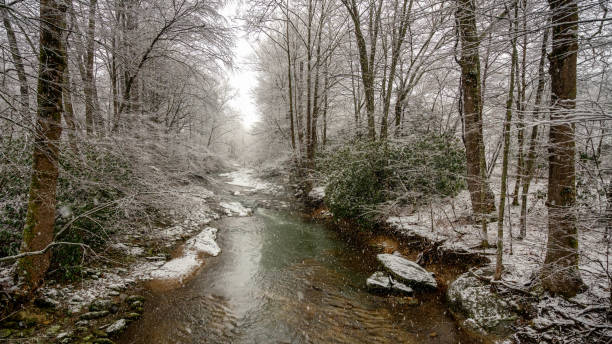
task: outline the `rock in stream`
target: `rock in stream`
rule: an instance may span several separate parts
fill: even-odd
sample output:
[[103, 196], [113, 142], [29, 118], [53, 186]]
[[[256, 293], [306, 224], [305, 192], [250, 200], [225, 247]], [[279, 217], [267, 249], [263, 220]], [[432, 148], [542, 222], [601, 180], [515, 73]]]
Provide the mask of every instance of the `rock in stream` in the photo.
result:
[[396, 254], [378, 254], [377, 259], [394, 279], [413, 288], [429, 288], [433, 289], [437, 288], [437, 283], [432, 273], [426, 270], [414, 262]]
[[384, 272], [378, 271], [371, 275], [366, 281], [366, 285], [368, 289], [374, 292], [395, 292], [410, 295], [414, 293], [413, 289], [400, 282], [396, 281], [390, 276]]

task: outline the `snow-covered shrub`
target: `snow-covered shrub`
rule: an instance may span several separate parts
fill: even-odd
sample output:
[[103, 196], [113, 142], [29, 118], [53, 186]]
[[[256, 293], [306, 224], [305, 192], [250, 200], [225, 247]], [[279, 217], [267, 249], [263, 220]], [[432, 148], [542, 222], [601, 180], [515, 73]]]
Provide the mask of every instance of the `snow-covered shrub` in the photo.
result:
[[419, 203], [431, 197], [442, 197], [454, 195], [464, 187], [465, 155], [460, 143], [451, 136], [426, 135], [403, 142], [357, 142], [345, 145], [321, 158], [318, 162], [318, 167], [323, 173], [327, 182], [325, 202], [336, 217], [357, 219], [362, 225], [373, 225], [379, 217], [378, 210], [383, 203], [390, 201], [408, 203]]

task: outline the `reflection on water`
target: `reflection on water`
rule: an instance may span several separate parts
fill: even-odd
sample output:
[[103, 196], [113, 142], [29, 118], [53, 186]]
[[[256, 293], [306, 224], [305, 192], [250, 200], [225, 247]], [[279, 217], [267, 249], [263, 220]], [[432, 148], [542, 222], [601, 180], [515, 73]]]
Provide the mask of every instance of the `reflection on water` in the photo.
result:
[[375, 296], [364, 291], [364, 281], [374, 268], [371, 256], [345, 244], [322, 226], [306, 222], [292, 215], [268, 210], [258, 210], [253, 217], [225, 218], [214, 225], [219, 229], [219, 242], [223, 252], [217, 257], [208, 259], [204, 268], [185, 288], [162, 292], [150, 292], [143, 319], [134, 324], [120, 339], [120, 343], [411, 343], [457, 343], [460, 339], [453, 323], [437, 299], [441, 294], [424, 296], [421, 306], [404, 305], [404, 298]]

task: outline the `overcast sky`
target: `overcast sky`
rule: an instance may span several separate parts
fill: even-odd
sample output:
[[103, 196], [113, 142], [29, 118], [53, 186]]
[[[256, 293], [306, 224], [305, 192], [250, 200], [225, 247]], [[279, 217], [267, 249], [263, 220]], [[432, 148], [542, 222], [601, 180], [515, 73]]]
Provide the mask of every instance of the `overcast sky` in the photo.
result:
[[[243, 124], [248, 128], [258, 120], [258, 114], [251, 94], [256, 82], [256, 74], [251, 68], [253, 60], [253, 47], [249, 42], [244, 31], [241, 30], [236, 32], [238, 35], [235, 48], [235, 65], [233, 69], [227, 72], [230, 78], [230, 83], [237, 93], [236, 97], [232, 99], [231, 104], [240, 114]], [[240, 23], [234, 19], [239, 5], [237, 1], [231, 1], [224, 9], [222, 13], [230, 22], [232, 27], [239, 27]]]

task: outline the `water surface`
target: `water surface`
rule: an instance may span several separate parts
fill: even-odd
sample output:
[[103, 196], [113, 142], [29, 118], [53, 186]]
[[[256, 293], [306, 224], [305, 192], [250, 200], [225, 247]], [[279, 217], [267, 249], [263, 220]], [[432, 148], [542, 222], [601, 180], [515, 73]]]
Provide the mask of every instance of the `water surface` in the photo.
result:
[[372, 295], [365, 290], [365, 280], [376, 268], [372, 253], [347, 244], [333, 231], [286, 212], [258, 209], [253, 217], [227, 217], [213, 224], [219, 231], [219, 243], [223, 252], [217, 257], [207, 258], [205, 267], [183, 288], [166, 291], [149, 290], [143, 318], [132, 325], [118, 343], [375, 343], [449, 343], [468, 342], [460, 334], [441, 301], [442, 293], [416, 295], [422, 302], [417, 306], [408, 305], [405, 297]]

